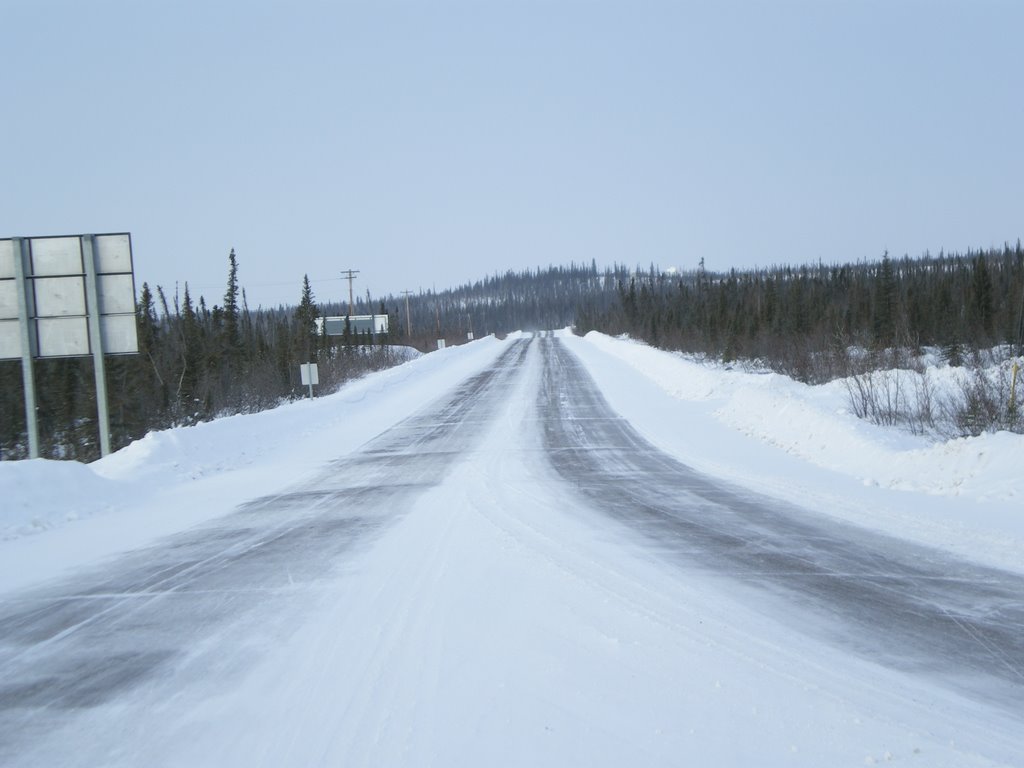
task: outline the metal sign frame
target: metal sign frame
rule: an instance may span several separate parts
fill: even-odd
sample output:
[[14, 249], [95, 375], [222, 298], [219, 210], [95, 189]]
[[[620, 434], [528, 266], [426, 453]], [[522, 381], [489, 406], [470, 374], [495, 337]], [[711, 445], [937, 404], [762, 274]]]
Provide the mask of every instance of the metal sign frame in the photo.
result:
[[138, 352], [134, 276], [130, 233], [0, 239], [0, 359], [21, 359], [30, 457], [39, 457], [39, 444], [33, 363], [35, 359], [92, 356], [94, 362], [101, 455], [110, 454], [109, 416], [104, 360], [104, 354], [133, 354]]

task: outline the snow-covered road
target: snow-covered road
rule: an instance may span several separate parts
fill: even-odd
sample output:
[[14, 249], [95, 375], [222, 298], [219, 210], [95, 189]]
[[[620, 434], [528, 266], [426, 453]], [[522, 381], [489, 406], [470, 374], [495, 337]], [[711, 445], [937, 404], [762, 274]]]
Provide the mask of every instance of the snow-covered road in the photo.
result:
[[816, 514], [709, 479], [654, 448], [629, 423], [611, 411], [582, 365], [558, 343], [545, 338], [545, 375], [542, 408], [546, 448], [559, 474], [575, 486], [591, 505], [641, 532], [674, 563], [716, 577], [728, 577], [780, 597], [779, 610], [804, 609], [799, 623], [881, 664], [942, 679], [945, 684], [1018, 713], [1024, 707], [1024, 576], [968, 563], [931, 549], [845, 525]]
[[931, 766], [1017, 764], [1024, 747], [1024, 577], [862, 529], [700, 474], [656, 448], [610, 407], [568, 341], [547, 337], [511, 340], [444, 397], [380, 434], [356, 452], [345, 451], [310, 476], [187, 530], [43, 584], [6, 593], [0, 601], [0, 765], [363, 766], [408, 765], [858, 765], [889, 760]]

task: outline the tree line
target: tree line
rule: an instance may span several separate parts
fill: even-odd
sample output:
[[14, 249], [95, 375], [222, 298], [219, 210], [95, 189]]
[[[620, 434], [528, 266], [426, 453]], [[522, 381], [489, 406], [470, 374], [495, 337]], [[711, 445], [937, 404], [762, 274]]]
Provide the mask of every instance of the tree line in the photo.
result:
[[[471, 331], [476, 338], [515, 331], [565, 328], [574, 324], [581, 304], [603, 312], [611, 311], [619, 302], [617, 286], [632, 273], [626, 266], [617, 265], [601, 270], [592, 260], [590, 265], [571, 263], [567, 266], [552, 266], [516, 271], [511, 270], [442, 291], [426, 290], [404, 295], [388, 295], [380, 302], [391, 318], [394, 338], [424, 351], [435, 348], [437, 339], [444, 339], [448, 345], [465, 341]], [[369, 314], [375, 302], [356, 298], [354, 314]], [[330, 304], [325, 306], [325, 314], [344, 314], [344, 304]]]
[[[321, 392], [331, 392], [347, 380], [393, 364], [398, 359], [386, 336], [372, 339], [348, 332], [342, 337], [326, 337], [317, 321], [321, 315], [307, 277], [303, 279], [297, 305], [286, 308], [250, 310], [240, 285], [238, 259], [233, 249], [229, 255], [227, 285], [221, 304], [210, 307], [202, 296], [194, 300], [186, 283], [182, 293], [168, 296], [162, 288], [142, 284], [136, 311], [139, 355], [108, 356], [105, 361], [113, 450], [117, 449], [153, 430], [192, 424], [222, 415], [255, 412], [304, 395], [298, 364], [317, 362]], [[37, 411], [42, 457], [92, 460], [99, 456], [93, 363], [90, 357], [35, 360]], [[28, 456], [21, 361], [0, 361], [0, 453], [5, 460]]]
[[[449, 345], [489, 334], [573, 326], [579, 334], [595, 329], [614, 335], [625, 333], [663, 348], [703, 354], [726, 361], [751, 359], [806, 382], [819, 382], [891, 365], [893, 350], [917, 351], [934, 346], [955, 366], [998, 344], [1024, 346], [1024, 250], [1018, 240], [1015, 246], [947, 254], [832, 265], [818, 264], [713, 272], [699, 262], [694, 270], [666, 273], [653, 266], [632, 269], [618, 264], [600, 271], [595, 263], [509, 271], [443, 291], [357, 299], [351, 314], [387, 314], [391, 332], [375, 338], [348, 331], [341, 337], [326, 337], [319, 321], [323, 316], [346, 316], [348, 305], [317, 302], [305, 277], [295, 306], [250, 310], [239, 280], [239, 263], [234, 251], [229, 254], [227, 284], [221, 304], [210, 307], [202, 296], [194, 300], [186, 283], [181, 295], [143, 284], [137, 301], [138, 355], [106, 358], [114, 449], [155, 429], [192, 424], [221, 415], [254, 412], [303, 395], [298, 363], [318, 363], [322, 393], [333, 391], [345, 381], [403, 360], [398, 345], [429, 351], [443, 338]], [[91, 358], [36, 360], [38, 417], [44, 457], [88, 460], [98, 457], [94, 382]], [[19, 459], [27, 454], [20, 361], [0, 361], [0, 455]]]
[[626, 333], [660, 347], [709, 355], [727, 361], [751, 358], [805, 382], [821, 382], [848, 374], [852, 351], [871, 352], [900, 349], [917, 352], [926, 347], [940, 348], [948, 361], [958, 366], [971, 352], [1004, 344], [1024, 345], [1024, 251], [1019, 240], [1015, 246], [950, 254], [894, 259], [885, 254], [878, 261], [831, 265], [819, 264], [715, 273], [704, 269], [702, 261], [694, 271], [669, 275], [656, 270], [635, 274], [618, 285], [618, 303], [608, 310], [581, 305], [576, 324], [581, 332], [594, 329], [614, 334]]

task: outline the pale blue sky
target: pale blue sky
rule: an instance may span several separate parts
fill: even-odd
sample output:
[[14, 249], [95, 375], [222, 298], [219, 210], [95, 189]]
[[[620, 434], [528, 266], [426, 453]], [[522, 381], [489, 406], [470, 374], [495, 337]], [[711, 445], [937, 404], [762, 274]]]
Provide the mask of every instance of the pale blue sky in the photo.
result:
[[234, 246], [251, 306], [297, 302], [302, 274], [309, 273], [319, 300], [345, 296], [340, 269], [359, 269], [359, 294], [447, 287], [502, 271], [572, 261], [694, 267], [702, 256], [714, 268], [860, 259], [1001, 244], [1024, 236], [1024, 3], [1011, 0], [649, 2], [610, 0], [371, 2], [192, 2], [0, 0], [0, 26], [3, 30], [0, 237], [127, 230], [133, 233], [137, 285], [188, 283], [214, 304], [223, 296], [228, 251]]

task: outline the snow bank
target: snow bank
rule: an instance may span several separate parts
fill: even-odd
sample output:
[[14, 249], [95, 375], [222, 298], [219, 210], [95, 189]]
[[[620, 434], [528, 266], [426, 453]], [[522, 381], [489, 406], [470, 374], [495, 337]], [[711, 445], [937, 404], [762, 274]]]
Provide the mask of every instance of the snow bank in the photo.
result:
[[78, 463], [37, 459], [15, 462], [0, 462], [0, 497], [4, 500], [0, 511], [0, 537], [7, 539], [38, 532], [56, 525], [112, 509], [124, 501], [122, 486], [97, 475], [89, 466]]
[[[857, 418], [849, 409], [847, 391], [842, 381], [819, 386], [806, 385], [779, 374], [750, 372], [654, 349], [640, 343], [591, 333], [581, 340], [564, 331], [561, 335], [593, 373], [609, 402], [655, 443], [692, 466], [724, 478], [854, 522], [957, 551], [998, 565], [1020, 569], [1019, 552], [1024, 542], [1024, 475], [1021, 471], [1024, 436], [1005, 432], [939, 442], [895, 428], [877, 426]], [[955, 381], [951, 373], [931, 371], [933, 382]]]

